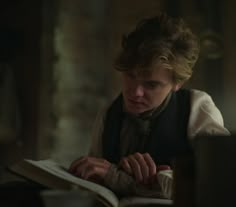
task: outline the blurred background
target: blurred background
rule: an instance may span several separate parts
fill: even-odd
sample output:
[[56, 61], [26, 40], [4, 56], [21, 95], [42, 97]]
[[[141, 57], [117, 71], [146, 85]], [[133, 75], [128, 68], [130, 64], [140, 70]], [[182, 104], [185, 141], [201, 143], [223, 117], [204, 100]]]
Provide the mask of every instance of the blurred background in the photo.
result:
[[200, 38], [201, 42], [201, 54], [192, 78], [186, 86], [206, 91], [210, 94], [223, 115], [226, 127], [232, 132], [236, 131], [236, 113], [235, 109], [236, 101], [236, 43], [235, 39], [236, 29], [235, 25], [236, 17], [235, 8], [236, 4], [234, 0], [129, 0], [10, 0], [2, 0], [0, 6], [0, 124], [0, 164], [10, 164], [22, 158], [42, 159], [52, 157], [66, 164], [86, 153], [88, 150], [93, 122], [98, 111], [119, 92], [119, 76], [112, 66], [115, 57], [120, 48], [121, 36], [130, 30], [142, 18], [154, 15], [163, 10], [173, 16], [182, 16]]

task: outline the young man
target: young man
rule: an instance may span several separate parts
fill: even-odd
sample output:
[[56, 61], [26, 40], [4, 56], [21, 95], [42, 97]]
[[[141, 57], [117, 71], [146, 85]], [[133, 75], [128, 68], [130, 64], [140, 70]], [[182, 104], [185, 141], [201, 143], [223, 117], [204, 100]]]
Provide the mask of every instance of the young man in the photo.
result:
[[[161, 197], [171, 197], [171, 162], [175, 156], [191, 151], [191, 139], [198, 135], [226, 135], [230, 133], [224, 127], [223, 120], [221, 114], [208, 94], [202, 91], [181, 89], [182, 85], [192, 76], [192, 69], [199, 56], [199, 43], [196, 37], [181, 19], [175, 19], [163, 14], [141, 21], [133, 31], [123, 38], [122, 45], [122, 50], [115, 63], [115, 68], [122, 74], [122, 93], [99, 115], [94, 132], [92, 146], [89, 155], [81, 158], [72, 163], [69, 171], [80, 177], [102, 183], [121, 195], [135, 195]], [[166, 171], [167, 180], [159, 176], [162, 170]]]

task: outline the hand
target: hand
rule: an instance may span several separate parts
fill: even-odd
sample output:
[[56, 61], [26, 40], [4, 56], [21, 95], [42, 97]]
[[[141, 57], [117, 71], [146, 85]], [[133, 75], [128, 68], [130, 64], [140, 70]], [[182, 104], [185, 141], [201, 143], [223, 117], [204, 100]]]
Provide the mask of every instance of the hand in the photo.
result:
[[157, 168], [155, 163], [149, 153], [145, 153], [143, 154], [139, 153], [135, 153], [135, 154], [130, 155], [121, 159], [121, 160], [119, 163], [119, 167], [125, 171], [127, 173], [133, 176], [137, 182], [145, 184], [148, 184], [153, 181], [152, 180], [156, 178]]
[[95, 182], [99, 182], [103, 181], [111, 165], [111, 163], [106, 160], [101, 158], [98, 158], [86, 156], [78, 159], [73, 162], [72, 163], [69, 169], [69, 172], [77, 176], [87, 180], [91, 180]]

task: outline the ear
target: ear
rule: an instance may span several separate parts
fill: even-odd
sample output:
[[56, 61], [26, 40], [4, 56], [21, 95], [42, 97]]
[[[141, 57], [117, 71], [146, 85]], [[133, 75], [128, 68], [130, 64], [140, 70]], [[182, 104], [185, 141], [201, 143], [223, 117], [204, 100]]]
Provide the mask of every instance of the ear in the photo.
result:
[[179, 84], [175, 84], [172, 89], [172, 91], [176, 92], [177, 91], [182, 87], [184, 83], [177, 83]]

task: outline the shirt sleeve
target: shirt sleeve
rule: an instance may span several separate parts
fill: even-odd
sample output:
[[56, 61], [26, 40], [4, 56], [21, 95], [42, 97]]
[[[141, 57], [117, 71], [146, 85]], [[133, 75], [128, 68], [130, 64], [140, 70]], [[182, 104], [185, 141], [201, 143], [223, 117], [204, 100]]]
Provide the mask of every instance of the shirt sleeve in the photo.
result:
[[173, 180], [173, 171], [171, 170], [163, 170], [159, 172], [158, 172], [157, 176], [158, 182], [159, 182], [163, 197], [168, 198], [172, 198]]
[[230, 135], [230, 132], [224, 127], [224, 123], [222, 115], [218, 108], [216, 106], [211, 97], [205, 92], [197, 90], [191, 90], [191, 105], [189, 121], [188, 128], [188, 136], [190, 139], [198, 135]]
[[166, 198], [170, 198], [172, 191], [172, 174], [168, 173], [159, 173], [157, 174], [157, 178], [158, 182], [157, 182], [151, 186], [146, 186], [135, 182], [134, 178], [118, 168], [116, 165], [112, 164], [105, 178], [104, 183], [105, 185], [120, 196], [138, 196], [147, 197]]

